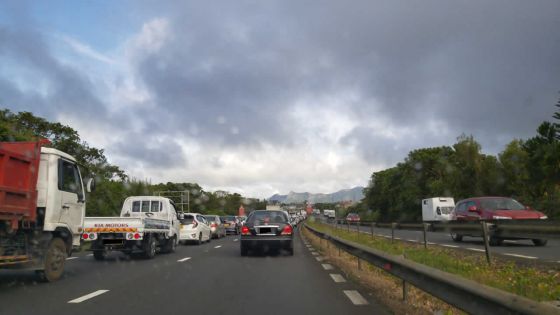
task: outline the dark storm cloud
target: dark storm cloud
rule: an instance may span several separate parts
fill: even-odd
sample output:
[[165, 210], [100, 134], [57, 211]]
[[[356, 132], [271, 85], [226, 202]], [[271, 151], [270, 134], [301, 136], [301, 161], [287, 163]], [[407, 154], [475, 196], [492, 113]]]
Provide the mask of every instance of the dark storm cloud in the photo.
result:
[[[79, 70], [64, 65], [54, 58], [50, 50], [47, 46], [43, 34], [29, 29], [23, 25], [8, 26], [0, 24], [0, 65], [6, 69], [32, 73], [25, 78], [29, 81], [22, 83], [25, 87], [20, 87], [8, 78], [1, 78], [0, 83], [0, 100], [3, 106], [20, 110], [25, 110], [54, 119], [57, 113], [70, 113], [78, 110], [81, 114], [104, 119], [106, 114], [105, 108], [99, 99], [94, 93], [94, 87], [84, 74]], [[43, 88], [46, 92], [42, 93]]]
[[186, 167], [186, 160], [180, 148], [180, 145], [174, 140], [168, 137], [162, 139], [144, 134], [131, 134], [126, 137], [126, 140], [121, 141], [114, 145], [113, 151], [122, 156], [126, 156], [131, 164], [126, 166], [130, 168], [145, 167], [159, 169], [163, 169], [177, 167]]

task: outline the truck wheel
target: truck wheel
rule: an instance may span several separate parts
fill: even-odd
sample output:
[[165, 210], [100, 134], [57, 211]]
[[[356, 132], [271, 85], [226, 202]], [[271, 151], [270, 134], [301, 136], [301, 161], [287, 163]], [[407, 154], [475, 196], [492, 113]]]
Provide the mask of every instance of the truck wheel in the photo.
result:
[[157, 246], [156, 239], [150, 235], [148, 235], [148, 239], [146, 241], [145, 239], [144, 250], [144, 257], [148, 259], [151, 259], [155, 257], [156, 253]]
[[101, 261], [105, 259], [106, 255], [106, 251], [104, 250], [97, 250], [93, 252], [94, 259], [98, 261]]
[[501, 246], [503, 243], [503, 239], [502, 239], [495, 237], [490, 237], [489, 240], [489, 245], [492, 246]]
[[545, 239], [532, 239], [533, 244], [536, 246], [545, 246], [547, 244], [547, 240]]
[[463, 235], [455, 233], [450, 233], [451, 237], [454, 242], [461, 242], [463, 238]]
[[39, 276], [40, 280], [47, 282], [52, 282], [57, 280], [61, 277], [64, 270], [64, 266], [67, 255], [67, 249], [65, 244], [63, 240], [59, 238], [53, 238], [49, 244], [44, 256], [43, 263], [43, 269], [37, 271], [37, 275]]
[[163, 252], [167, 253], [171, 253], [175, 252], [177, 243], [177, 238], [175, 237], [173, 237], [167, 240], [163, 249]]

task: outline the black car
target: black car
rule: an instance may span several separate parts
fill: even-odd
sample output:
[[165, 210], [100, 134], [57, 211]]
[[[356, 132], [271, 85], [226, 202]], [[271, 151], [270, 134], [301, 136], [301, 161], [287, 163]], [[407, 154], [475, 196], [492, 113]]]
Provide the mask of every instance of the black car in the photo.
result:
[[290, 223], [288, 214], [284, 211], [266, 210], [256, 210], [251, 213], [247, 219], [246, 223], [241, 227], [240, 248], [242, 256], [246, 256], [251, 249], [283, 249], [293, 256], [293, 227]]

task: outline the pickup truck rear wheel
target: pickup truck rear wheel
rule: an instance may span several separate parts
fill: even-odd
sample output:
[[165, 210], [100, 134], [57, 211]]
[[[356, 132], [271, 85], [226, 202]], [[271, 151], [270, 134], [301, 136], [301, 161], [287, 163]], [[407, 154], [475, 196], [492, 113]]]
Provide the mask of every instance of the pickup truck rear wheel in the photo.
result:
[[533, 244], [536, 246], [545, 246], [547, 244], [547, 240], [545, 239], [532, 239]]
[[175, 236], [167, 240], [163, 249], [163, 252], [167, 253], [171, 253], [175, 252], [177, 244], [177, 239]]
[[67, 249], [65, 244], [63, 240], [59, 238], [53, 238], [50, 242], [45, 253], [43, 261], [43, 269], [36, 272], [40, 280], [47, 282], [52, 282], [58, 280], [62, 275], [67, 255]]
[[156, 253], [157, 246], [156, 239], [150, 235], [147, 236], [149, 237], [145, 240], [144, 245], [144, 257], [148, 259], [151, 259], [155, 257]]
[[100, 261], [105, 259], [106, 255], [107, 254], [105, 250], [97, 250], [93, 252], [94, 259]]

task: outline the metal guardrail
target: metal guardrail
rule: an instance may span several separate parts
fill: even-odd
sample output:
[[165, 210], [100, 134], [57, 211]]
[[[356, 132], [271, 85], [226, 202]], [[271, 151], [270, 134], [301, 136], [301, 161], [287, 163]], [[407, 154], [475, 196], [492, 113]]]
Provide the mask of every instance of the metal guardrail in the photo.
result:
[[430, 267], [368, 247], [321, 232], [305, 224], [306, 228], [320, 238], [330, 241], [343, 250], [403, 280], [403, 295], [407, 282], [457, 308], [469, 313], [478, 314], [532, 314], [537, 315], [560, 314], [560, 310], [550, 305], [538, 302], [497, 289]]
[[[368, 221], [362, 221], [357, 224], [361, 226], [372, 226], [380, 228], [390, 228], [399, 230], [413, 230], [422, 231], [425, 224], [427, 231], [432, 232], [465, 233], [475, 236], [483, 236], [483, 230], [481, 222], [486, 222], [489, 229], [489, 236], [501, 237], [505, 238], [509, 237], [513, 238], [542, 239], [560, 239], [560, 221], [554, 220], [488, 220], [486, 221], [458, 222], [400, 222], [384, 223]], [[337, 220], [337, 224], [346, 224], [347, 220]], [[357, 225], [354, 222], [349, 225]]]

